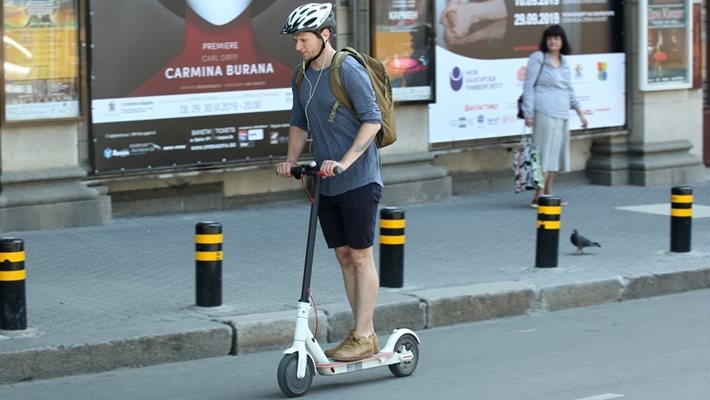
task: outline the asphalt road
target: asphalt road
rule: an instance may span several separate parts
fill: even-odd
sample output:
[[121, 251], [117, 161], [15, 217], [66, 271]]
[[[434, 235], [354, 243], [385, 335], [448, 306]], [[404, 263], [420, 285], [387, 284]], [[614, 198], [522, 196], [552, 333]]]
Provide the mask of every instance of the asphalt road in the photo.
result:
[[[381, 399], [590, 400], [632, 399], [655, 400], [681, 399], [688, 400], [708, 400], [710, 393], [710, 289], [686, 293], [563, 311], [473, 323], [418, 332], [422, 340], [420, 362], [416, 371], [411, 377], [395, 378], [385, 367], [333, 377], [316, 376], [306, 399]], [[0, 386], [0, 399], [27, 400], [111, 400], [118, 399], [189, 400], [284, 399], [276, 383], [276, 369], [282, 354], [276, 351], [231, 357], [226, 357], [89, 375]]]

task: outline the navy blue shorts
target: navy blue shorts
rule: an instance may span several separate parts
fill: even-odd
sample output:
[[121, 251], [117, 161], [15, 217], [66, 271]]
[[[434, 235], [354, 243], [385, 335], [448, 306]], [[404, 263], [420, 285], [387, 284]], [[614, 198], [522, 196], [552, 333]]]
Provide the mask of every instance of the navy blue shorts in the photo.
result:
[[335, 196], [320, 195], [318, 216], [324, 237], [329, 248], [336, 248], [346, 245], [354, 249], [364, 249], [373, 246], [378, 206], [381, 195], [381, 186], [375, 182]]

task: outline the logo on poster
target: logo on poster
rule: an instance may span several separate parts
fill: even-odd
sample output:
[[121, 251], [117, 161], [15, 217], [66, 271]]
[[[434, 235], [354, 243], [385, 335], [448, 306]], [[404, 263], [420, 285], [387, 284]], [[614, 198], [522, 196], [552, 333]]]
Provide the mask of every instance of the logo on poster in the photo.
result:
[[607, 73], [608, 67], [608, 62], [604, 61], [601, 61], [597, 62], [597, 76], [598, 80], [603, 81], [607, 80], [608, 76], [608, 71]]
[[113, 157], [126, 157], [130, 155], [130, 151], [127, 149], [120, 150], [112, 149], [108, 147], [104, 149], [103, 154], [105, 159], [109, 159]]
[[579, 64], [577, 64], [574, 69], [575, 73], [575, 78], [578, 79], [582, 79], [583, 77], [583, 67]]
[[526, 66], [521, 66], [517, 71], [516, 76], [517, 80], [521, 82], [524, 81], [526, 72]]
[[455, 91], [459, 91], [462, 88], [463, 84], [463, 76], [461, 71], [459, 67], [454, 67], [451, 72], [450, 75], [450, 84], [451, 88]]

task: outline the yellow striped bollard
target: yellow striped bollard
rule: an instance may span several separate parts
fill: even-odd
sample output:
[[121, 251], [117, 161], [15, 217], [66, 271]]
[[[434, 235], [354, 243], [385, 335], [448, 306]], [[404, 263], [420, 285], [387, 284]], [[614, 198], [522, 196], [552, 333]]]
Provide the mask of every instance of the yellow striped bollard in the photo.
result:
[[678, 186], [672, 188], [671, 195], [671, 230], [670, 251], [680, 253], [691, 251], [692, 221], [692, 210], [693, 194], [692, 187], [686, 186]]
[[561, 198], [553, 196], [539, 196], [538, 201], [537, 236], [536, 246], [535, 267], [542, 268], [548, 268], [557, 267], [559, 242], [559, 233], [561, 222]]
[[196, 297], [196, 305], [202, 307], [216, 307], [222, 305], [222, 266], [223, 254], [222, 249], [223, 237], [221, 224], [214, 222], [201, 222], [196, 225], [195, 234]]
[[24, 244], [22, 240], [17, 238], [0, 238], [0, 329], [5, 330], [23, 330], [27, 328], [26, 304], [26, 298], [25, 283], [26, 277]]
[[380, 215], [380, 285], [384, 287], [401, 288], [403, 284], [404, 252], [405, 236], [404, 232], [406, 223], [404, 210], [393, 207], [386, 207], [381, 210]]

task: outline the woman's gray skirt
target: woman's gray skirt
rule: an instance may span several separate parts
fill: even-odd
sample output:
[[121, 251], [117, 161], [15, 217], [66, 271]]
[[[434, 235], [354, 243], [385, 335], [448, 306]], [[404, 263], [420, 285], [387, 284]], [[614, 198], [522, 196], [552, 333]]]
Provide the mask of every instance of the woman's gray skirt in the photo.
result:
[[534, 121], [532, 138], [540, 153], [541, 164], [543, 172], [563, 172], [570, 171], [570, 134], [569, 130], [568, 119], [562, 119], [554, 118], [544, 114], [536, 112], [534, 115]]

